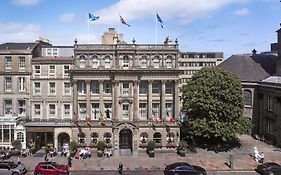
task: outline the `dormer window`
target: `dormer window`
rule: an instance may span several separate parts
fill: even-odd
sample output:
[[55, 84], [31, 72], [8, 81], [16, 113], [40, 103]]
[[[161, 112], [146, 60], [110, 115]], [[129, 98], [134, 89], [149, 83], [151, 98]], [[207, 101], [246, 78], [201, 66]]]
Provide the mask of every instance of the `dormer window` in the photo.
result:
[[172, 68], [172, 60], [171, 56], [168, 56], [166, 60], [166, 67], [168, 68]]
[[79, 61], [80, 68], [85, 68], [85, 57], [84, 56], [80, 56], [80, 63]]
[[123, 68], [128, 68], [129, 66], [129, 57], [128, 56], [124, 56], [123, 59]]
[[154, 68], [159, 68], [160, 67], [160, 63], [159, 56], [155, 56], [154, 59]]
[[105, 68], [110, 68], [111, 66], [110, 58], [111, 57], [107, 56], [105, 58]]
[[99, 65], [98, 58], [97, 56], [93, 56], [92, 61], [92, 68], [98, 68]]
[[141, 60], [141, 68], [146, 68], [147, 66], [147, 57], [145, 56], [143, 56]]

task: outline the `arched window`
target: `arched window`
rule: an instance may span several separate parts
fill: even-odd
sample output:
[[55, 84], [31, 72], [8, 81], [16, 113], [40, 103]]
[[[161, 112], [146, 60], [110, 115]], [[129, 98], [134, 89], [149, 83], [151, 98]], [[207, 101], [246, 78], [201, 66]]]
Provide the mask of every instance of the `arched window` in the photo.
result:
[[105, 68], [111, 68], [111, 63], [110, 58], [111, 57], [107, 56], [105, 58], [105, 65], [104, 63]]
[[145, 132], [144, 132], [140, 134], [140, 142], [143, 143], [147, 143], [148, 138], [148, 134]]
[[173, 132], [169, 132], [167, 135], [167, 142], [169, 143], [173, 143], [174, 141], [175, 134]]
[[244, 100], [245, 106], [252, 106], [252, 92], [249, 90], [244, 90]]
[[172, 68], [172, 57], [170, 56], [168, 56], [166, 60], [166, 67], [168, 68]]
[[81, 132], [79, 133], [78, 134], [78, 143], [85, 143], [86, 141], [85, 133]]
[[147, 68], [147, 57], [146, 56], [142, 56], [141, 63], [141, 68]]
[[107, 144], [110, 143], [111, 143], [111, 136], [112, 138], [111, 133], [107, 132], [105, 133], [104, 134], [104, 140]]
[[80, 68], [85, 68], [85, 57], [84, 56], [80, 56], [80, 59], [79, 64]]
[[124, 56], [123, 59], [123, 68], [128, 68], [129, 66], [129, 57], [128, 56]]
[[17, 133], [17, 140], [21, 140], [19, 141], [24, 142], [24, 134], [22, 132], [18, 132], [20, 133]]
[[157, 133], [154, 133], [153, 137], [153, 141], [155, 141], [155, 143], [161, 143], [161, 134], [159, 132], [155, 132]]
[[98, 68], [99, 66], [99, 61], [97, 56], [93, 56], [92, 61], [92, 68]]
[[98, 141], [98, 133], [94, 132], [91, 134], [91, 142], [93, 143], [97, 143]]
[[160, 66], [160, 61], [159, 56], [155, 56], [154, 59], [154, 68], [159, 68]]

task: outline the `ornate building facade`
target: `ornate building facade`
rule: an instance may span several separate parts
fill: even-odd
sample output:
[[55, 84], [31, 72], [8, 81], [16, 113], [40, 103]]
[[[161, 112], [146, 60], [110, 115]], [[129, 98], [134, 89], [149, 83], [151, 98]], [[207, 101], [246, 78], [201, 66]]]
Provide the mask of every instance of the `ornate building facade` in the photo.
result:
[[[178, 65], [178, 44], [140, 45], [134, 44], [97, 45], [74, 44], [74, 67], [70, 72], [73, 85], [73, 102], [74, 112], [79, 120], [87, 120], [90, 116], [94, 123], [86, 124], [78, 121], [76, 126], [73, 127], [72, 132], [73, 139], [78, 141], [79, 143], [94, 144], [99, 140], [104, 140], [109, 144], [113, 146], [115, 153], [130, 152], [137, 153], [139, 149], [140, 143], [144, 144], [149, 140], [154, 140], [159, 146], [164, 147], [172, 140], [176, 146], [179, 140], [179, 129], [178, 124], [180, 107], [179, 92], [179, 75], [180, 73]], [[103, 124], [98, 126], [102, 119]]]

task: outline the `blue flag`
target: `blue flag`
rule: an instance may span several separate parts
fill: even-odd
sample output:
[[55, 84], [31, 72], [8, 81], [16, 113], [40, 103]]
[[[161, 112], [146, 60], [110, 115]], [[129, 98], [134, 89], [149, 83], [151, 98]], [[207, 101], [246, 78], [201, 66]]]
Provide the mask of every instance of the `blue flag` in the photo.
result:
[[94, 16], [93, 14], [89, 13], [89, 19], [90, 21], [94, 21], [99, 19], [99, 16]]
[[120, 17], [120, 22], [123, 24], [128, 26], [129, 27], [131, 26], [125, 21], [121, 15], [119, 15]]
[[162, 20], [158, 14], [158, 12], [156, 15], [157, 19], [160, 23], [161, 27], [164, 28], [164, 24]]

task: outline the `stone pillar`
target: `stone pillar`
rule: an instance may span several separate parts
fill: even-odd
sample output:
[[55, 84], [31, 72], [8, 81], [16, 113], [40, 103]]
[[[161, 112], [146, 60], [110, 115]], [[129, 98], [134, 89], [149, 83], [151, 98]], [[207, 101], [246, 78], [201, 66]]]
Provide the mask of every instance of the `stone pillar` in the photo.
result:
[[133, 103], [133, 121], [136, 122], [139, 120], [138, 113], [139, 115], [139, 81], [134, 81], [133, 84], [133, 98], [134, 96]]
[[[58, 149], [58, 136], [54, 136], [54, 147], [57, 151]], [[55, 132], [54, 134], [56, 134]]]
[[179, 102], [180, 104], [179, 97], [179, 84], [180, 80], [175, 80], [174, 83], [174, 113], [175, 111], [174, 115], [176, 119], [177, 118], [179, 120], [180, 120], [179, 115], [180, 109]]
[[148, 83], [148, 96], [147, 100], [148, 112], [148, 117], [146, 118], [151, 119], [152, 115], [152, 80], [149, 80]]
[[78, 92], [77, 85], [78, 81], [77, 80], [73, 80], [73, 109], [74, 113], [78, 114]]
[[105, 82], [101, 80], [100, 82], [99, 80], [99, 100], [100, 98], [99, 103], [99, 107], [100, 113], [104, 116], [106, 116], [104, 106], [104, 100], [103, 102], [104, 97], [104, 93], [103, 86], [104, 88], [103, 83]]
[[112, 118], [113, 116], [112, 120], [115, 121], [119, 121], [119, 112], [118, 114], [119, 108], [119, 99], [118, 101], [119, 93], [119, 81], [114, 81], [113, 84], [114, 85], [113, 88], [113, 112], [112, 110], [113, 114], [112, 112], [113, 115]]
[[86, 111], [87, 115], [91, 115], [91, 82], [90, 80], [86, 80]]
[[161, 108], [161, 119], [166, 119], [165, 115], [166, 116], [165, 110], [166, 108], [166, 97], [165, 88], [166, 82], [167, 81], [163, 80], [161, 82], [161, 93], [160, 100], [161, 104], [159, 105], [161, 105], [160, 110]]

